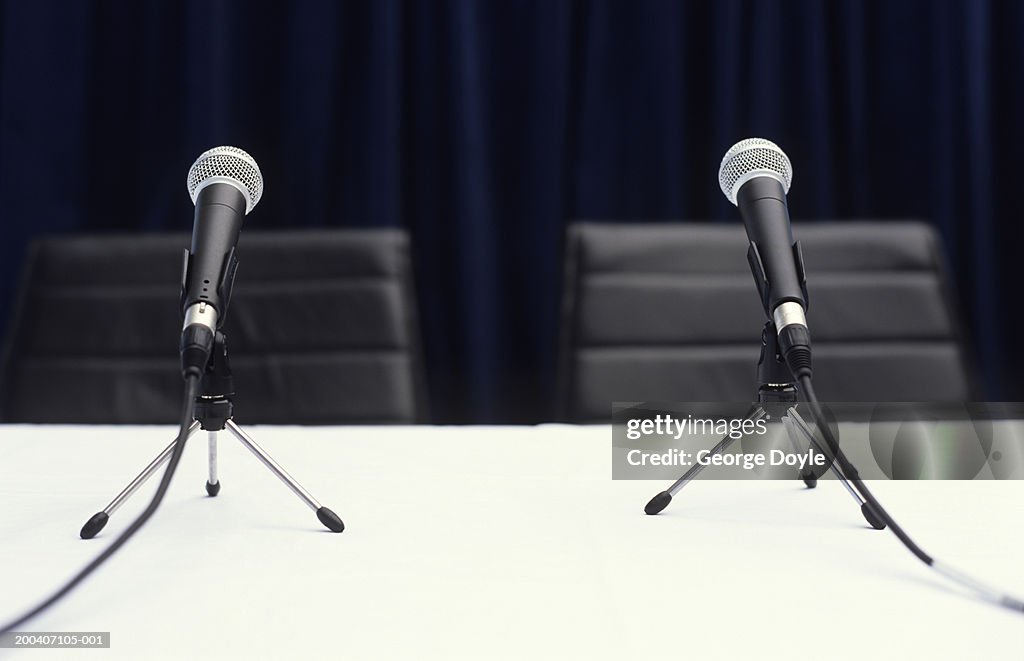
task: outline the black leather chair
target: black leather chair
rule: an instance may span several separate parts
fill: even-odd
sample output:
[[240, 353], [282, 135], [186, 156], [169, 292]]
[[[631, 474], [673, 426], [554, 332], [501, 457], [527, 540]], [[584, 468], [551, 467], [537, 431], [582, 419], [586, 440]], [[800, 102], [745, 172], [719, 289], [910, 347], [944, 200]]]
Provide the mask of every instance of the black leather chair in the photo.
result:
[[[243, 232], [238, 246], [240, 264], [225, 327], [236, 386], [235, 413], [240, 423], [316, 424], [420, 422], [427, 418], [425, 386], [414, 301], [407, 234], [398, 230], [345, 230], [283, 233]], [[176, 351], [180, 332], [179, 289], [183, 251], [190, 241], [187, 234], [174, 235], [84, 236], [41, 239], [32, 246], [0, 374], [0, 415], [5, 422], [72, 423], [175, 423], [182, 388]]]
[[[568, 227], [559, 369], [558, 404], [560, 419], [577, 422], [608, 420], [613, 401], [748, 402], [755, 398], [760, 335], [765, 318], [746, 260], [747, 239], [740, 224], [682, 223], [636, 224], [578, 223]], [[938, 238], [929, 226], [915, 222], [851, 222], [794, 224], [794, 236], [803, 244], [810, 297], [808, 318], [814, 342], [816, 387], [820, 398], [833, 402], [898, 401], [965, 401], [977, 396], [976, 382], [946, 283]]]

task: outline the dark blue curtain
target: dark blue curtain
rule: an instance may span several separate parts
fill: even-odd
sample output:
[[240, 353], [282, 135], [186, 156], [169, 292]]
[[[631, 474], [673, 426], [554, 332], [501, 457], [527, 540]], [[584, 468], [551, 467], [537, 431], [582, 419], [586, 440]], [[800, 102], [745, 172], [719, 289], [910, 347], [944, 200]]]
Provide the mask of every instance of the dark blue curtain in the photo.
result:
[[736, 139], [754, 135], [772, 138], [788, 152], [797, 172], [789, 203], [795, 218], [914, 217], [933, 221], [944, 239], [991, 398], [1022, 398], [1021, 255], [1024, 221], [1018, 214], [1024, 143], [1024, 3], [978, 1], [643, 1], [425, 2], [81, 1], [7, 0], [0, 15], [0, 324], [8, 312], [24, 248], [40, 232], [188, 229], [192, 218], [184, 176], [195, 155], [217, 143], [241, 145], [258, 159], [267, 180], [266, 195], [246, 227], [405, 226], [412, 232], [435, 419], [442, 421], [534, 421], [549, 417], [554, 373], [562, 230], [568, 218], [706, 218], [737, 222], [715, 181], [719, 157]]

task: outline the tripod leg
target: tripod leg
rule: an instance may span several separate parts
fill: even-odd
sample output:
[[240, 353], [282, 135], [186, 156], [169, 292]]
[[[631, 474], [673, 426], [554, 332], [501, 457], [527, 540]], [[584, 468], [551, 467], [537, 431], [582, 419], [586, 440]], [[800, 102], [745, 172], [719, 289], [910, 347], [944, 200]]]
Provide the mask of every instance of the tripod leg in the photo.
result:
[[[668, 490], [660, 492], [647, 503], [644, 510], [646, 514], [651, 515], [658, 514], [668, 506], [674, 496], [703, 470], [706, 466], [699, 463], [689, 468]], [[737, 440], [727, 435], [715, 446], [709, 452], [709, 456], [713, 456], [723, 452]], [[767, 412], [762, 407], [754, 407], [744, 419], [756, 422], [767, 416]]]
[[319, 521], [333, 532], [341, 532], [345, 529], [342, 520], [331, 510], [323, 506], [299, 484], [250, 437], [232, 420], [227, 420], [226, 429], [230, 432], [246, 447], [273, 473], [283, 482], [308, 506], [315, 512]]
[[214, 497], [218, 495], [221, 486], [219, 482], [217, 468], [217, 431], [208, 431], [208, 447], [209, 469], [209, 478], [206, 484], [206, 490], [209, 496]]
[[[859, 505], [864, 518], [874, 529], [881, 530], [886, 528], [886, 524], [874, 512], [869, 504], [862, 499], [833, 460], [830, 464], [830, 470]], [[787, 411], [788, 415], [783, 418], [783, 423], [791, 434], [798, 430], [808, 441], [815, 450], [827, 457], [832, 455], [823, 449], [807, 423], [799, 414], [794, 406]]]
[[[162, 465], [168, 461], [177, 442], [177, 437], [121, 492], [101, 511], [93, 515], [80, 530], [81, 539], [89, 539], [93, 537], [106, 525], [110, 516], [154, 474]], [[199, 429], [200, 423], [196, 420], [189, 428], [186, 434], [185, 441], [189, 438]]]

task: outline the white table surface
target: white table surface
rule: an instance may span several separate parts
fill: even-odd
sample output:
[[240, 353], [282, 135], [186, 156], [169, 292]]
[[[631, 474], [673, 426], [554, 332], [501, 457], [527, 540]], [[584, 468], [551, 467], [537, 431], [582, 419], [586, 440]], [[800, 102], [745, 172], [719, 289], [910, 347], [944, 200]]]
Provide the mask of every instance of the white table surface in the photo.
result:
[[[700, 480], [687, 487], [661, 516], [644, 516], [642, 506], [667, 483], [611, 480], [610, 428], [547, 425], [536, 427], [251, 427], [249, 432], [318, 499], [341, 515], [348, 528], [340, 535], [325, 531], [308, 509], [234, 439], [221, 435], [221, 495], [205, 497], [206, 434], [194, 436], [162, 508], [140, 533], [70, 596], [24, 628], [33, 631], [111, 631], [110, 650], [0, 650], [0, 658], [35, 659], [547, 659], [762, 658], [937, 659], [1020, 658], [1024, 618], [975, 599], [917, 562], [889, 532], [868, 530], [849, 495], [833, 480], [807, 491], [799, 483]], [[78, 539], [81, 524], [109, 501], [169, 440], [174, 431], [165, 427], [0, 426], [0, 623], [38, 602], [99, 552], [146, 505], [157, 478], [141, 490], [93, 541]], [[1020, 596], [1024, 593], [1024, 482], [874, 482], [875, 492], [913, 537], [937, 557]]]

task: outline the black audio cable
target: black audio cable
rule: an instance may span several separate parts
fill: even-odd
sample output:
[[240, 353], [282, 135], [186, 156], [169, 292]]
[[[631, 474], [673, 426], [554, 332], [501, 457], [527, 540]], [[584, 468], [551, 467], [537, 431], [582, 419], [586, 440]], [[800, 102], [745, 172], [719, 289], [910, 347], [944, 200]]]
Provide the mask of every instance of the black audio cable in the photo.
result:
[[861, 479], [856, 469], [845, 455], [837, 442], [825, 417], [815, 392], [810, 374], [802, 370], [798, 379], [808, 405], [815, 421], [830, 451], [848, 480], [850, 481], [877, 515], [906, 547], [912, 553], [925, 564], [947, 578], [977, 593], [982, 597], [999, 605], [1018, 612], [1024, 612], [1024, 601], [983, 583], [964, 573], [939, 562], [918, 546], [883, 507]]
[[183, 453], [192, 419], [193, 407], [199, 385], [199, 377], [197, 373], [189, 373], [185, 379], [185, 392], [178, 435], [165, 472], [153, 497], [145, 509], [108, 547], [56, 592], [37, 606], [0, 628], [0, 635], [12, 632], [53, 605], [68, 594], [80, 583], [91, 574], [130, 539], [151, 517], [162, 502]]

